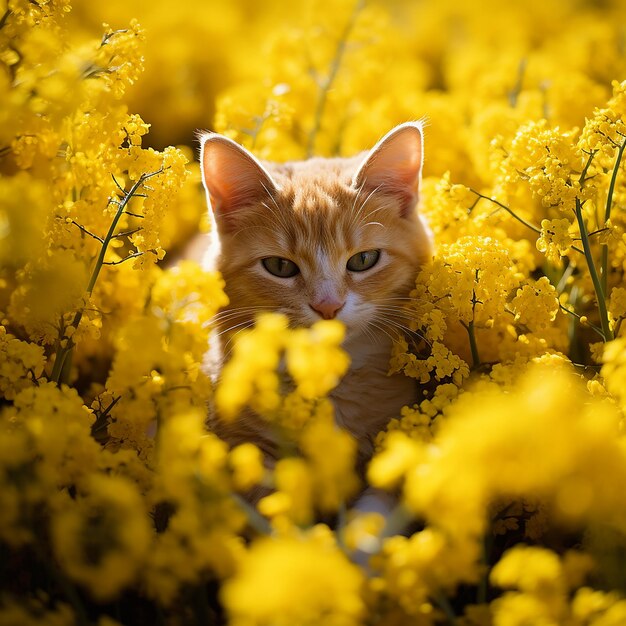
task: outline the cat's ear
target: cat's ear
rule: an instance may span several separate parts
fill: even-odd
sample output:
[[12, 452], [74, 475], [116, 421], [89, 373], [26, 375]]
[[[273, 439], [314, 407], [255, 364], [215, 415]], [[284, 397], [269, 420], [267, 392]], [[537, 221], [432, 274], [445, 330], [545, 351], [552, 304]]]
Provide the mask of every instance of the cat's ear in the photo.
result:
[[214, 214], [219, 228], [235, 224], [238, 210], [266, 200], [278, 189], [269, 173], [253, 155], [234, 141], [222, 135], [214, 133], [202, 133], [199, 138], [201, 143], [201, 160], [202, 178]]
[[403, 218], [414, 214], [418, 198], [422, 167], [423, 151], [422, 123], [417, 121], [402, 124], [395, 127], [378, 142], [366, 157], [353, 177], [352, 184], [358, 190], [373, 194], [379, 193], [396, 197]]

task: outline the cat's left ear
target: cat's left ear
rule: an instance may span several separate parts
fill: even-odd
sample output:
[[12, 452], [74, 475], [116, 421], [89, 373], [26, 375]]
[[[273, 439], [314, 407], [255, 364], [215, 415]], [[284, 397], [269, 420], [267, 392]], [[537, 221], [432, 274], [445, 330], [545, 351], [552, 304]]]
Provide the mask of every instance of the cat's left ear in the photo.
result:
[[418, 121], [401, 124], [395, 127], [376, 144], [359, 168], [352, 180], [352, 185], [357, 189], [368, 193], [389, 195], [396, 198], [403, 217], [409, 217], [415, 214], [415, 209], [419, 195], [423, 156], [423, 146], [422, 123]]
[[265, 168], [251, 153], [231, 139], [217, 133], [205, 133], [200, 135], [201, 150], [202, 180], [208, 195], [210, 205], [220, 230], [227, 230], [234, 227], [241, 212], [271, 197], [277, 188], [270, 174]]

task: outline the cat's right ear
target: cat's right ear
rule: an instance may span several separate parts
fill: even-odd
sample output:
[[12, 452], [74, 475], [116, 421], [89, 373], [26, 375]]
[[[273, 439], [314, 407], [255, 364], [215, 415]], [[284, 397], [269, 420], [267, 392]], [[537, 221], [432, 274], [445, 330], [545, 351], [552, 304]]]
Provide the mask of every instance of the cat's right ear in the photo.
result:
[[392, 196], [396, 199], [402, 216], [407, 217], [414, 216], [419, 193], [421, 179], [423, 147], [422, 121], [415, 121], [398, 125], [383, 137], [369, 153], [355, 174], [352, 183], [354, 187], [360, 191], [385, 194]]
[[234, 227], [237, 221], [237, 214], [239, 210], [264, 201], [273, 195], [277, 188], [269, 173], [251, 153], [229, 138], [215, 133], [203, 133], [199, 137], [201, 145], [201, 162], [202, 178], [213, 213], [220, 230], [227, 230]]

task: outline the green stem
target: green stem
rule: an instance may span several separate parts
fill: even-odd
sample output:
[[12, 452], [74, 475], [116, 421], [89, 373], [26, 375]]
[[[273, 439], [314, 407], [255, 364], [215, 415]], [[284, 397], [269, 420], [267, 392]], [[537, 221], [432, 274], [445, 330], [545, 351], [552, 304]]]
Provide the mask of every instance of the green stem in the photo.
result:
[[434, 594], [433, 599], [438, 606], [442, 609], [446, 616], [447, 622], [452, 626], [453, 626], [457, 623], [457, 619], [453, 609], [451, 605], [446, 596], [441, 593], [439, 593], [435, 595]]
[[[477, 369], [481, 364], [475, 333], [475, 327], [474, 322], [476, 305], [478, 302], [475, 290], [473, 290], [472, 297], [472, 320], [467, 324], [461, 321], [462, 326], [467, 330], [472, 358], [472, 369]], [[479, 270], [475, 270], [475, 282], [478, 283], [479, 279]]]
[[604, 291], [596, 269], [591, 250], [589, 238], [582, 213], [582, 202], [576, 197], [576, 216], [580, 230], [584, 253], [594, 288], [598, 305], [603, 336], [605, 342], [613, 339], [613, 333], [610, 327]]
[[478, 586], [477, 591], [477, 598], [476, 600], [477, 604], [484, 604], [487, 602], [489, 586], [489, 565], [492, 541], [490, 534], [485, 534], [483, 541], [482, 563], [485, 569]]
[[257, 510], [257, 509], [246, 500], [238, 494], [234, 492], [230, 494], [232, 498], [245, 513], [247, 517], [250, 526], [260, 534], [268, 536], [272, 534], [272, 528], [268, 521]]
[[481, 364], [475, 333], [474, 321], [473, 320], [466, 324], [462, 323], [467, 330], [472, 358], [472, 369], [477, 369]]
[[41, 563], [49, 578], [57, 583], [68, 601], [74, 610], [75, 622], [78, 626], [89, 626], [90, 622], [88, 617], [86, 608], [74, 584], [47, 554], [45, 550], [39, 542], [34, 542], [33, 547], [36, 555]]
[[406, 507], [398, 503], [386, 518], [385, 523], [380, 535], [380, 541], [392, 536], [400, 534], [404, 531], [414, 519], [414, 517]]
[[316, 108], [315, 113], [313, 126], [309, 135], [307, 145], [307, 158], [313, 157], [314, 152], [316, 138], [321, 126], [322, 121], [327, 102], [328, 96], [341, 65], [343, 56], [346, 48], [348, 38], [353, 28], [357, 18], [365, 3], [364, 0], [358, 0], [347, 24], [338, 42], [334, 57], [331, 63], [329, 74], [320, 86], [320, 91]]
[[[112, 221], [106, 236], [103, 240], [101, 248], [90, 277], [86, 290], [88, 296], [91, 296], [100, 272], [104, 263], [105, 256], [111, 241], [114, 237], [117, 226], [128, 204], [146, 180], [161, 173], [163, 168], [149, 174], [142, 174], [118, 204], [118, 209]], [[68, 338], [65, 347], [61, 347], [57, 352], [51, 376], [51, 380], [59, 385], [68, 380], [63, 376], [69, 374], [69, 367], [66, 367], [66, 360], [71, 353], [75, 344], [72, 338]], [[75, 329], [77, 329], [82, 319], [84, 309], [80, 308], [76, 313], [72, 321], [71, 326]]]
[[50, 378], [53, 381], [58, 383], [60, 379], [61, 372], [65, 358], [66, 357], [61, 355], [64, 349], [59, 347], [56, 351], [56, 355], [53, 367]]
[[[620, 146], [617, 153], [608, 191], [605, 209], [604, 222], [603, 226], [606, 226], [607, 221], [610, 219], [613, 196], [619, 168], [626, 145], [626, 139]], [[608, 243], [601, 243], [601, 281], [603, 293], [606, 294], [608, 286]]]

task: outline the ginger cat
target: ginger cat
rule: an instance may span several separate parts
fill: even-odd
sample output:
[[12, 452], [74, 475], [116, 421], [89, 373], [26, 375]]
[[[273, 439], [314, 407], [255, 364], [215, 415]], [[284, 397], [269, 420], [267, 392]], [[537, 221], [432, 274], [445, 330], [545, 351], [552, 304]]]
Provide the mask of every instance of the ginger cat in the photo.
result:
[[[201, 159], [203, 178], [214, 225], [203, 261], [205, 268], [222, 272], [230, 303], [218, 317], [218, 334], [224, 344], [229, 335], [252, 324], [257, 312], [274, 311], [285, 314], [293, 326], [307, 326], [321, 319], [339, 319], [347, 326], [344, 348], [351, 357], [351, 368], [331, 395], [337, 423], [357, 438], [360, 466], [372, 455], [374, 435], [405, 405], [417, 401], [417, 384], [403, 375], [387, 376], [393, 334], [406, 328], [407, 315], [401, 308], [412, 287], [419, 267], [432, 255], [431, 233], [417, 210], [423, 151], [421, 122], [409, 122], [395, 127], [368, 152], [349, 158], [319, 158], [282, 164], [260, 161], [232, 140], [212, 132], [201, 135]], [[211, 428], [232, 445], [251, 440], [271, 457], [277, 454], [277, 443], [259, 418], [249, 411], [231, 425], [214, 418]], [[210, 366], [216, 376], [226, 355], [220, 353]]]

